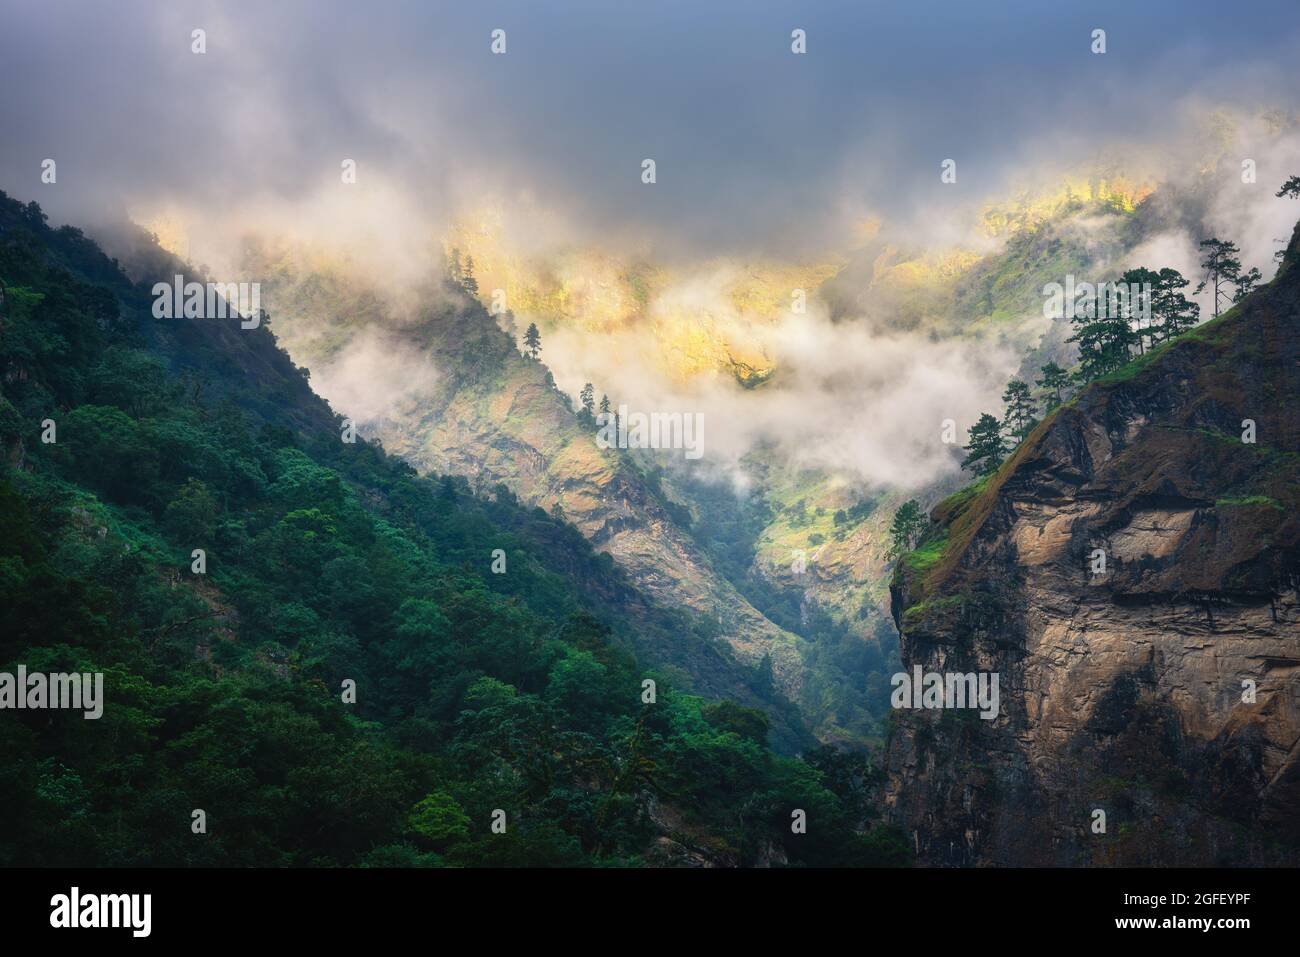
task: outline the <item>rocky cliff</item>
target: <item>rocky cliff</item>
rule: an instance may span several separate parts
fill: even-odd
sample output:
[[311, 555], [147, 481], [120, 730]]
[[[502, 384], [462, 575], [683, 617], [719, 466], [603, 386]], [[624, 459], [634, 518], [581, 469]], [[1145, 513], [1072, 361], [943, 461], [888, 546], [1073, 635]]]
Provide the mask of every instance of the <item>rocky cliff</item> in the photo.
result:
[[888, 751], [888, 801], [893, 819], [906, 829], [922, 864], [934, 865], [1233, 865], [1300, 862], [1300, 429], [1300, 229], [1278, 277], [1234, 309], [1090, 387], [1041, 425], [993, 477], [935, 507], [929, 539], [897, 569], [891, 593], [905, 667], [945, 673], [992, 672], [1000, 677], [1000, 714], [989, 722], [970, 710], [897, 710]]

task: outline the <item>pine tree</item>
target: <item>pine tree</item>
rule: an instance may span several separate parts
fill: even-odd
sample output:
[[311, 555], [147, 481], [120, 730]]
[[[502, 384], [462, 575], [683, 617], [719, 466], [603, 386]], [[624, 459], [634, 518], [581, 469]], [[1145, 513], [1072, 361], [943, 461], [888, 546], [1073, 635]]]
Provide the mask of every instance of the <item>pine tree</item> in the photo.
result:
[[599, 411], [603, 413], [609, 413], [610, 409], [610, 402], [608, 397], [606, 394], [602, 394], [602, 398], [599, 405]]
[[[896, 511], [890, 529], [890, 545], [887, 556], [890, 560], [896, 560], [907, 552], [912, 550], [915, 544], [928, 526], [928, 520], [917, 500], [908, 500]], [[842, 511], [836, 513], [837, 518], [843, 515]]]
[[1071, 380], [1069, 373], [1055, 362], [1049, 362], [1041, 368], [1042, 378], [1036, 380], [1036, 384], [1044, 390], [1045, 412], [1049, 412], [1061, 405], [1064, 400], [1063, 390], [1069, 386]]
[[1221, 291], [1221, 287], [1236, 283], [1240, 277], [1241, 262], [1235, 257], [1239, 250], [1232, 242], [1211, 238], [1198, 244], [1205, 251], [1205, 258], [1200, 265], [1207, 273], [1196, 289], [1197, 295], [1209, 285], [1213, 288], [1213, 314], [1216, 318], [1220, 313], [1221, 297], [1231, 298], [1227, 292]]
[[1237, 290], [1233, 297], [1233, 303], [1239, 302], [1250, 294], [1258, 284], [1262, 277], [1258, 268], [1252, 267], [1248, 272], [1239, 276], [1235, 281]]
[[1291, 176], [1283, 185], [1275, 196], [1281, 198], [1300, 198], [1300, 176]]
[[538, 358], [541, 348], [540, 334], [535, 323], [530, 323], [525, 333], [523, 341], [526, 351], [530, 358], [535, 360]]
[[983, 413], [968, 434], [968, 445], [964, 447], [968, 454], [961, 467], [973, 471], [980, 476], [988, 475], [995, 471], [1005, 458], [1007, 451], [1003, 437], [1001, 425], [997, 418], [988, 413]]
[[1129, 361], [1131, 345], [1136, 337], [1124, 316], [1096, 316], [1102, 309], [1088, 309], [1092, 315], [1075, 316], [1071, 321], [1079, 330], [1066, 341], [1078, 344], [1080, 365], [1077, 377], [1081, 382], [1090, 382], [1123, 366]]
[[1199, 305], [1187, 299], [1181, 291], [1190, 284], [1177, 270], [1165, 267], [1158, 272], [1153, 291], [1151, 307], [1154, 325], [1157, 330], [1157, 337], [1153, 337], [1153, 342], [1170, 340], [1193, 326], [1199, 321]]
[[479, 287], [476, 279], [473, 274], [474, 264], [472, 256], [466, 258], [462, 284], [463, 288], [472, 295], [477, 295]]
[[584, 426], [589, 428], [595, 425], [594, 412], [594, 391], [592, 383], [587, 382], [580, 392], [580, 402], [579, 419]]
[[1035, 423], [1036, 410], [1028, 384], [1018, 379], [1013, 379], [1008, 384], [1002, 397], [1005, 407], [1004, 424], [1017, 444], [1031, 431]]
[[[1120, 284], [1131, 292], [1122, 305], [1121, 315], [1127, 321], [1132, 332], [1140, 354], [1145, 352], [1147, 338], [1151, 339], [1151, 346], [1155, 345], [1157, 333], [1154, 322], [1153, 301], [1159, 278], [1158, 274], [1143, 267], [1127, 270], [1120, 278]], [[1148, 325], [1142, 325], [1144, 314]], [[1134, 289], [1138, 290], [1135, 296], [1131, 293]]]

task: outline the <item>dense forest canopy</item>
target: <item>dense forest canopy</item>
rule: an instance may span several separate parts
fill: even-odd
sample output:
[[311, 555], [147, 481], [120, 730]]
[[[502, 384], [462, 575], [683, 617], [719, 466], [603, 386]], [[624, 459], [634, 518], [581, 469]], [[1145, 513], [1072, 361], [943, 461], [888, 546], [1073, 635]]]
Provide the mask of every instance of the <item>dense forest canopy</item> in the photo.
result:
[[[267, 323], [241, 330], [238, 320], [151, 319], [148, 279], [135, 284], [79, 230], [49, 227], [40, 208], [0, 195], [0, 668], [104, 673], [106, 702], [101, 720], [63, 711], [12, 711], [0, 725], [1, 865], [630, 865], [677, 860], [820, 865], [905, 864], [908, 854], [898, 833], [874, 823], [866, 792], [878, 773], [864, 756], [817, 748], [798, 758], [777, 756], [769, 747], [769, 717], [753, 707], [695, 697], [638, 659], [638, 641], [650, 630], [675, 641], [708, 642], [706, 622], [643, 602], [626, 579], [571, 528], [509, 495], [474, 496], [462, 479], [419, 475], [372, 443], [340, 441], [340, 423], [278, 347]], [[490, 569], [498, 548], [508, 561], [505, 575]], [[162, 280], [174, 264], [156, 250]], [[806, 833], [790, 824], [797, 811], [806, 815]]]

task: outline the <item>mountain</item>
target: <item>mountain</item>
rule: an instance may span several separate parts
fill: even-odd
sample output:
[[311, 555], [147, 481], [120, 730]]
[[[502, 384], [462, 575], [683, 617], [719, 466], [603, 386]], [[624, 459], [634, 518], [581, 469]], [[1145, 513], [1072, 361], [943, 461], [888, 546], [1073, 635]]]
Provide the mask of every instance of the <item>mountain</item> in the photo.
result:
[[[712, 566], [707, 555], [683, 528], [687, 513], [668, 498], [653, 474], [653, 460], [598, 446], [594, 427], [584, 427], [544, 364], [525, 357], [487, 309], [453, 282], [425, 289], [412, 316], [399, 320], [376, 305], [369, 318], [388, 331], [384, 349], [420, 357], [434, 372], [416, 396], [403, 397], [362, 422], [365, 430], [419, 469], [462, 476], [483, 493], [503, 486], [525, 504], [559, 512], [635, 581], [639, 589], [662, 604], [697, 612], [729, 647], [736, 667], [756, 677], [768, 661], [782, 696], [797, 697], [804, 674], [798, 638], [767, 620]], [[356, 303], [378, 301], [356, 277], [316, 265], [302, 266], [290, 251], [254, 249], [245, 263], [251, 274], [268, 276], [267, 299], [283, 308], [278, 325], [295, 357], [316, 369], [326, 367], [368, 333], [357, 314], [369, 315]], [[679, 654], [672, 660], [706, 690], [720, 690], [704, 668]]]
[[1300, 600], [1300, 344], [1300, 227], [1276, 278], [1223, 315], [1158, 348], [1091, 386], [1046, 419], [994, 475], [936, 505], [927, 539], [897, 568], [891, 590], [905, 671], [1000, 675], [1001, 714], [990, 722], [969, 711], [898, 710], [887, 756], [890, 817], [906, 830], [921, 863], [933, 865], [1236, 865], [1300, 863], [1300, 832], [1293, 812], [1300, 798]]
[[[770, 663], [776, 685], [821, 740], [859, 746], [880, 740], [888, 707], [887, 680], [897, 664], [896, 636], [888, 614], [888, 529], [894, 508], [913, 494], [932, 501], [958, 487], [954, 474], [923, 490], [866, 487], [852, 475], [797, 466], [759, 447], [740, 466], [750, 491], [737, 496], [728, 483], [697, 478], [672, 455], [599, 449], [547, 366], [553, 336], [571, 350], [609, 337], [669, 380], [688, 383], [733, 378], [745, 396], [780, 387], [784, 369], [764, 351], [762, 331], [787, 319], [791, 287], [825, 299], [844, 327], [876, 317], [883, 331], [926, 330], [932, 336], [1003, 340], [1022, 350], [1040, 343], [1042, 283], [1130, 249], [1142, 232], [1142, 212], [1133, 193], [1095, 177], [1036, 200], [987, 209], [984, 216], [1002, 245], [987, 254], [900, 249], [874, 236], [844, 262], [792, 267], [770, 262], [703, 264], [683, 278], [650, 264], [575, 252], [536, 261], [508, 255], [490, 223], [453, 232], [456, 263], [474, 261], [477, 290], [451, 280], [429, 283], [403, 307], [352, 264], [297, 245], [262, 238], [245, 246], [241, 272], [264, 277], [266, 300], [274, 305], [277, 332], [295, 361], [310, 368], [329, 394], [357, 354], [384, 353], [337, 392], [356, 406], [364, 430], [421, 470], [462, 475], [481, 493], [503, 485], [527, 505], [556, 508], [650, 597], [709, 617], [741, 666], [762, 671]], [[521, 356], [515, 341], [527, 316], [542, 328], [541, 362]], [[735, 681], [723, 688], [680, 653], [671, 660], [706, 691], [736, 695]], [[500, 291], [520, 315], [493, 316], [485, 306]], [[1053, 326], [1036, 353], [1056, 357], [1063, 334]], [[620, 384], [616, 374], [596, 386], [618, 404]], [[373, 382], [407, 376], [410, 390]], [[366, 337], [384, 329], [383, 346], [373, 347]]]
[[[9, 771], [1, 782], [0, 862], [7, 865], [316, 866], [684, 865], [905, 863], [907, 853], [863, 797], [879, 773], [864, 756], [807, 747], [807, 734], [769, 681], [738, 664], [704, 619], [643, 594], [572, 526], [499, 490], [479, 495], [462, 477], [425, 475], [349, 431], [277, 344], [270, 314], [248, 329], [237, 317], [154, 319], [152, 286], [188, 269], [145, 238], [132, 254], [135, 281], [75, 227], [50, 228], [40, 207], [0, 196], [0, 673], [103, 675], [102, 715], [88, 721], [79, 710], [10, 707], [0, 725], [0, 755]], [[804, 809], [820, 823], [807, 841], [789, 828], [793, 809]]]

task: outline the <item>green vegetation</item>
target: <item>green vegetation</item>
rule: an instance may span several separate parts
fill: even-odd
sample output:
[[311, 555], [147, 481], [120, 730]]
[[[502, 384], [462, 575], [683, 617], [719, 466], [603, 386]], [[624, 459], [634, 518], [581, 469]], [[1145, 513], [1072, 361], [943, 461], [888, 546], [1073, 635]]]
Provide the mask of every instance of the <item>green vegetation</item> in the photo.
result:
[[[650, 862], [660, 833], [652, 809], [671, 807], [682, 826], [671, 838], [725, 863], [750, 863], [779, 852], [793, 865], [905, 864], [908, 854], [898, 833], [870, 823], [862, 786], [871, 771], [846, 754], [816, 752], [805, 762], [768, 751], [768, 715], [733, 702], [706, 702], [640, 665], [635, 650], [648, 628], [683, 642], [700, 640], [701, 621], [641, 604], [635, 620], [609, 611], [614, 598], [634, 590], [574, 529], [517, 503], [507, 490], [480, 498], [459, 478], [424, 478], [371, 443], [340, 441], [340, 421], [311, 391], [265, 325], [249, 332], [221, 320], [151, 321], [149, 284], [133, 285], [77, 229], [50, 230], [40, 208], [0, 198], [0, 670], [104, 672], [104, 717], [85, 721], [79, 712], [13, 711], [1, 722], [0, 865], [425, 866], [624, 865]], [[805, 835], [790, 832], [793, 807], [815, 822]], [[191, 833], [192, 810], [206, 812], [207, 834]], [[492, 573], [494, 548], [506, 555], [507, 573]], [[46, 418], [58, 428], [55, 443], [40, 441]], [[643, 701], [647, 676], [658, 680], [655, 702]], [[505, 811], [506, 833], [491, 830], [495, 810]], [[355, 704], [341, 693], [355, 681]]]
[[1003, 425], [993, 416], [985, 412], [969, 430], [968, 443], [964, 450], [968, 453], [962, 464], [962, 468], [971, 469], [981, 476], [995, 472], [1007, 455], [1008, 449], [1006, 440], [1003, 436]]
[[919, 503], [913, 499], [903, 503], [896, 512], [889, 531], [890, 537], [889, 557], [895, 560], [911, 549], [927, 528], [928, 520]]
[[909, 570], [922, 575], [939, 563], [942, 559], [948, 544], [948, 536], [946, 532], [925, 541], [915, 550], [905, 555], [903, 561]]
[[908, 607], [903, 613], [903, 621], [905, 625], [914, 625], [923, 619], [927, 614], [946, 609], [961, 607], [967, 600], [967, 596], [962, 594], [920, 602]]
[[1271, 497], [1263, 495], [1254, 495], [1242, 497], [1227, 497], [1216, 499], [1215, 507], [1240, 507], [1259, 506], [1270, 507], [1283, 512], [1285, 508], [1282, 503]]

